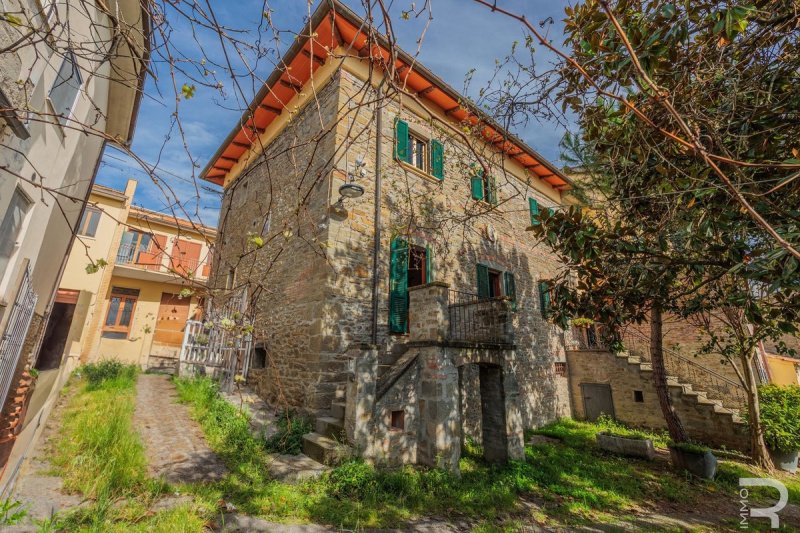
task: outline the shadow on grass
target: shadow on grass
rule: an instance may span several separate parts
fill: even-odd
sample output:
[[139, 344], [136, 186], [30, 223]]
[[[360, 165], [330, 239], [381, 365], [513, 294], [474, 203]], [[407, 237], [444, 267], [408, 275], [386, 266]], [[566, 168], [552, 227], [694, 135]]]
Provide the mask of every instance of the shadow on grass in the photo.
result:
[[[561, 443], [543, 443], [526, 447], [526, 461], [510, 463], [501, 467], [489, 465], [480, 458], [480, 450], [468, 446], [461, 461], [461, 477], [456, 477], [441, 470], [408, 466], [396, 469], [378, 470], [359, 460], [347, 462], [317, 478], [294, 485], [269, 479], [269, 459], [262, 442], [250, 433], [245, 415], [219, 397], [212, 383], [203, 380], [183, 381], [177, 382], [180, 398], [192, 405], [192, 412], [204, 429], [210, 445], [228, 465], [230, 473], [223, 481], [203, 486], [192, 485], [182, 488], [210, 504], [222, 500], [232, 503], [239, 512], [276, 521], [323, 523], [345, 528], [397, 527], [416, 517], [429, 516], [476, 525], [522, 513], [520, 499], [535, 503], [538, 510], [527, 509], [525, 519], [550, 524], [592, 523], [636, 520], [635, 512], [658, 503], [687, 503], [712, 493], [731, 489], [738, 481], [739, 472], [724, 463], [720, 480], [715, 482], [696, 480], [672, 471], [666, 461], [651, 462], [606, 454], [595, 445], [595, 433], [606, 428], [601, 425], [564, 420], [549, 425], [536, 432], [560, 439]], [[665, 440], [662, 433], [651, 437], [659, 443]]]

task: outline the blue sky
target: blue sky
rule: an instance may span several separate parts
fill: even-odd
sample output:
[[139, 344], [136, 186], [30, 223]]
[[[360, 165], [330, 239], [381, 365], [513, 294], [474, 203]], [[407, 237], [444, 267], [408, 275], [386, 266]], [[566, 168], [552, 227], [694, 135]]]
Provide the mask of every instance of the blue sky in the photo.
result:
[[[174, 31], [166, 38], [172, 57], [185, 56], [194, 68], [206, 57], [205, 68], [216, 73], [223, 90], [197, 86], [194, 96], [188, 100], [182, 99], [176, 108], [175, 88], [165, 54], [154, 54], [152, 67], [159, 79], [148, 78], [132, 148], [137, 157], [156, 167], [155, 181], [124, 153], [111, 147], [106, 149], [97, 177], [98, 183], [120, 189], [130, 177], [139, 180], [134, 203], [148, 208], [191, 218], [207, 225], [216, 226], [221, 188], [194, 179], [239, 118], [247, 102], [232, 88], [230, 75], [210, 63], [223, 61], [223, 52], [216, 35], [191, 26], [180, 16], [170, 20]], [[469, 92], [473, 98], [494, 71], [496, 61], [508, 54], [513, 41], [523, 39], [524, 33], [520, 24], [468, 0], [431, 0], [433, 17], [419, 52], [420, 61], [455, 88], [461, 90], [468, 72], [474, 68]], [[281, 31], [275, 41], [272, 31], [259, 34], [257, 27], [263, 20], [263, 0], [210, 0], [220, 23], [233, 30], [244, 41], [258, 44], [268, 52], [262, 61], [255, 61], [255, 54], [248, 54], [247, 59], [257, 76], [237, 76], [241, 91], [249, 99], [257, 91], [260, 79], [266, 79], [273, 69], [276, 54], [286, 49], [310, 12], [315, 9], [319, 0], [309, 7], [304, 0], [269, 0], [273, 25]], [[498, 0], [500, 5], [527, 15], [534, 23], [552, 17], [549, 34], [555, 44], [562, 43], [561, 22], [566, 2], [538, 0]], [[532, 120], [525, 128], [514, 132], [548, 159], [558, 164], [558, 143], [565, 130], [556, 125]], [[426, 21], [421, 19], [402, 20], [398, 14], [412, 6], [411, 0], [393, 0], [392, 7], [394, 28], [401, 46], [412, 54], [418, 49], [417, 41]], [[552, 61], [552, 55], [538, 47], [537, 62], [542, 65]], [[359, 14], [364, 13], [360, 0], [344, 0]], [[178, 87], [191, 80], [177, 72], [173, 78]], [[176, 133], [175, 114], [179, 116], [184, 135]], [[244, 63], [233, 61], [241, 73]], [[416, 7], [421, 6], [425, 0], [416, 0]]]

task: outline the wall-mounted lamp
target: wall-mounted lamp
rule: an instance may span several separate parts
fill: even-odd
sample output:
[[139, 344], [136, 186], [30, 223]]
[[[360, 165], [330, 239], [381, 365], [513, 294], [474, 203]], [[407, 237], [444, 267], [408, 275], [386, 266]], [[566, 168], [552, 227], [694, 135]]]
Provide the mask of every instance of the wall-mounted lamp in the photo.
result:
[[340, 197], [336, 203], [341, 206], [345, 198], [352, 199], [360, 197], [365, 193], [364, 187], [363, 187], [355, 183], [356, 177], [356, 173], [362, 178], [366, 176], [365, 162], [360, 158], [355, 161], [355, 172], [348, 172], [348, 182], [341, 185], [338, 190]]

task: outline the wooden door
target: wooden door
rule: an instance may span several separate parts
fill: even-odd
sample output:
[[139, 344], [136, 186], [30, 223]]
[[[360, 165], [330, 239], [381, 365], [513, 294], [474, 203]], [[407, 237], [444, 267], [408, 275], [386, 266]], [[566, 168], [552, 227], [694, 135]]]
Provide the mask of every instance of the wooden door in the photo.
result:
[[595, 421], [602, 415], [606, 415], [614, 418], [615, 416], [611, 386], [607, 384], [583, 383], [581, 387], [582, 394], [586, 419], [589, 421]]
[[188, 319], [190, 298], [180, 298], [178, 294], [162, 293], [156, 324], [153, 342], [173, 346], [180, 346], [183, 338], [183, 330]]

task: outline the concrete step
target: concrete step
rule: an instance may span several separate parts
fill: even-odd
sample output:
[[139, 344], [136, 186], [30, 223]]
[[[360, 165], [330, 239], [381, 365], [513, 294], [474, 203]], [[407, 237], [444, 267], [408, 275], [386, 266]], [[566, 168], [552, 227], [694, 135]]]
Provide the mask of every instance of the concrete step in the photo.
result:
[[346, 405], [345, 401], [335, 401], [331, 403], [330, 414], [332, 418], [341, 419], [343, 420], [345, 416]]
[[328, 437], [337, 441], [342, 443], [345, 439], [344, 428], [344, 420], [339, 418], [329, 417], [323, 417], [317, 417], [315, 428], [317, 433], [325, 437]]
[[318, 462], [330, 466], [334, 466], [342, 462], [351, 456], [351, 450], [349, 446], [339, 443], [332, 439], [315, 432], [303, 435], [303, 453]]

